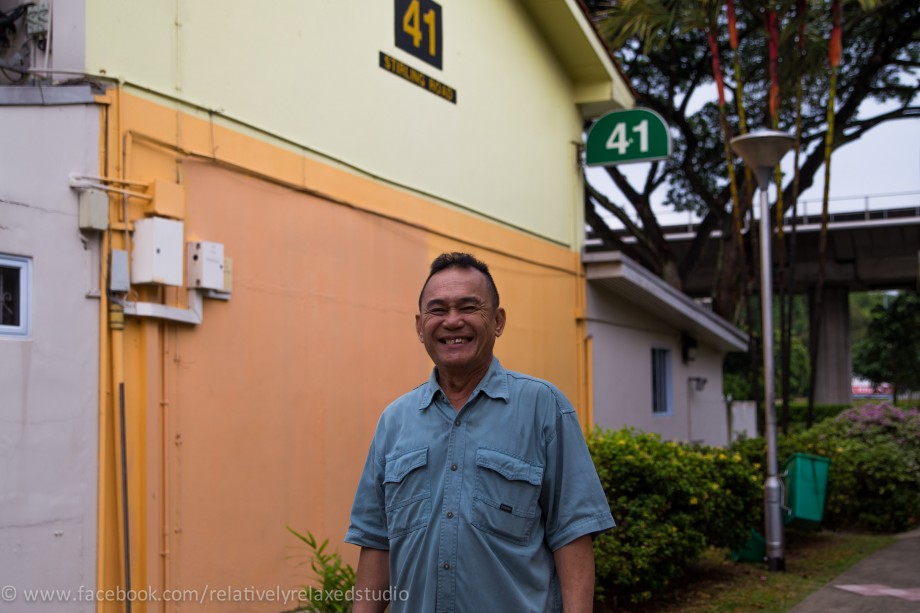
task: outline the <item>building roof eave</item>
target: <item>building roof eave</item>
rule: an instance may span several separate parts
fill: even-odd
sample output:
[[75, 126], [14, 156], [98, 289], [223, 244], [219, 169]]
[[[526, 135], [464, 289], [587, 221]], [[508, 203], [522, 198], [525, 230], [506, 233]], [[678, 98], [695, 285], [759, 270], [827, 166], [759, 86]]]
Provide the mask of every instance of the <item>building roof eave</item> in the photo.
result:
[[585, 118], [595, 117], [614, 109], [631, 108], [635, 103], [634, 93], [628, 81], [588, 17], [586, 8], [580, 0], [521, 0], [522, 4], [532, 17], [572, 80], [575, 100]]
[[633, 303], [654, 314], [673, 326], [705, 343], [727, 352], [748, 350], [747, 335], [729, 322], [700, 306], [686, 295], [669, 285], [634, 261], [618, 252], [585, 253], [583, 257], [587, 281], [602, 290], [610, 292]]
[[95, 104], [96, 100], [93, 88], [90, 84], [80, 84], [76, 85], [0, 85], [0, 106], [46, 106]]

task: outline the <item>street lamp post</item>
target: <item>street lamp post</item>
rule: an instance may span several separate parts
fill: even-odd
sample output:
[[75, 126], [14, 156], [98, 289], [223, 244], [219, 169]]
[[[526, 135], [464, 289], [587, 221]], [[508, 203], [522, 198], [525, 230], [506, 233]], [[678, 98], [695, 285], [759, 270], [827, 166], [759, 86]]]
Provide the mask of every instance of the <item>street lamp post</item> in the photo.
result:
[[771, 227], [767, 191], [775, 167], [794, 143], [793, 137], [777, 131], [761, 130], [731, 139], [731, 147], [744, 161], [756, 177], [760, 193], [761, 308], [762, 320], [765, 426], [767, 445], [767, 477], [764, 487], [765, 522], [768, 570], [773, 571], [785, 571], [783, 524], [781, 512], [782, 486], [778, 473], [774, 374], [772, 308], [772, 288]]

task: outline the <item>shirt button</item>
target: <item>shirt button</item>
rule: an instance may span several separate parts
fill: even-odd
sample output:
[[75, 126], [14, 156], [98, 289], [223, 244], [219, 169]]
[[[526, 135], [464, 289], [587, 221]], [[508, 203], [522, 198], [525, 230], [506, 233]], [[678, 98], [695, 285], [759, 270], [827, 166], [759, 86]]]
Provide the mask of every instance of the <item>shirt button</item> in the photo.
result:
[[446, 515], [447, 518], [449, 519], [453, 518], [454, 514], [452, 512], [448, 511]]
[[458, 469], [458, 465], [456, 464], [452, 464], [451, 466], [451, 470], [454, 471], [456, 471]]
[[445, 570], [449, 570], [450, 566], [449, 562], [445, 562], [443, 565], [443, 567]]
[[456, 427], [461, 425], [461, 421], [458, 417], [458, 419], [456, 419], [454, 423]]

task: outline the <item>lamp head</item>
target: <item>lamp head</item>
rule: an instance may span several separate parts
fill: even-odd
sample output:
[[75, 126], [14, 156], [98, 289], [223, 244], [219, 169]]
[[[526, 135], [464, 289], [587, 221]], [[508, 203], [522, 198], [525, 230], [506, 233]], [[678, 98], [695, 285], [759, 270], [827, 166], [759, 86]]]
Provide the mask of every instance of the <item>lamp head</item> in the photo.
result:
[[770, 177], [775, 167], [783, 157], [794, 144], [794, 138], [788, 134], [772, 130], [758, 130], [747, 134], [733, 138], [730, 142], [732, 150], [740, 156], [748, 167], [754, 172], [760, 189], [764, 190], [768, 187]]

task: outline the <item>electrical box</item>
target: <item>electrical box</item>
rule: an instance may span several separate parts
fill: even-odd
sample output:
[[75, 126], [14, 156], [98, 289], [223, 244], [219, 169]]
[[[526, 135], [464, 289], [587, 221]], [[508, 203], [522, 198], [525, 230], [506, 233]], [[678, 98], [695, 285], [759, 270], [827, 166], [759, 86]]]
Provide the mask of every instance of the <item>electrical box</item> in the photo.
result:
[[224, 247], [221, 243], [198, 241], [187, 243], [187, 287], [223, 291], [225, 286], [224, 279]]
[[175, 286], [182, 286], [183, 266], [184, 226], [182, 222], [160, 217], [151, 217], [135, 221], [132, 239], [131, 282], [135, 284], [155, 284]]
[[89, 230], [104, 231], [108, 228], [109, 202], [108, 195], [105, 191], [91, 189], [79, 192], [79, 202], [78, 206], [79, 216], [79, 228], [83, 230]]
[[110, 254], [109, 290], [116, 293], [127, 293], [130, 289], [128, 254], [126, 250], [113, 249]]

